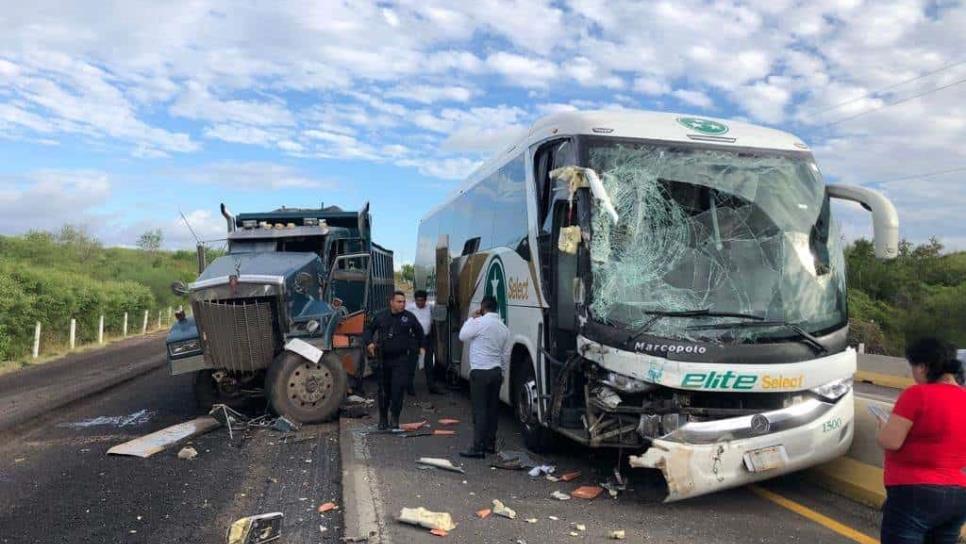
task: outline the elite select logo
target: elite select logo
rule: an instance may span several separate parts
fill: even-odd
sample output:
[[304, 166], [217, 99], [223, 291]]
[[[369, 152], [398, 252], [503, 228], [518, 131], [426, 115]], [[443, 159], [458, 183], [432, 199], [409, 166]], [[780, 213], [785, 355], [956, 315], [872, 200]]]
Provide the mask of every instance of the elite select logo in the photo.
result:
[[755, 389], [757, 384], [761, 390], [798, 390], [804, 387], [804, 375], [790, 376], [765, 374], [760, 376], [756, 374], [741, 374], [729, 370], [721, 373], [715, 371], [686, 373], [681, 382], [681, 387], [691, 389], [738, 390], [750, 390]]

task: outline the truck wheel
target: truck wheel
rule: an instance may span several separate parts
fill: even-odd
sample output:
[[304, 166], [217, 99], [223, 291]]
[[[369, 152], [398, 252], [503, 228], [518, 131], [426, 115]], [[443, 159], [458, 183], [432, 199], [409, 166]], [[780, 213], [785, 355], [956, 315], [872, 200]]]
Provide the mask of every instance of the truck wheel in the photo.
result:
[[524, 444], [529, 450], [535, 453], [545, 453], [551, 449], [553, 442], [553, 432], [538, 421], [536, 405], [538, 401], [534, 371], [530, 358], [526, 357], [516, 363], [513, 367], [512, 378], [513, 378], [512, 389], [514, 413], [520, 426]]
[[272, 407], [277, 414], [304, 423], [316, 423], [331, 420], [337, 415], [345, 396], [347, 385], [347, 376], [337, 356], [331, 352], [324, 355], [318, 363], [314, 363], [294, 353], [285, 352], [273, 362], [266, 376], [266, 391], [269, 396]]

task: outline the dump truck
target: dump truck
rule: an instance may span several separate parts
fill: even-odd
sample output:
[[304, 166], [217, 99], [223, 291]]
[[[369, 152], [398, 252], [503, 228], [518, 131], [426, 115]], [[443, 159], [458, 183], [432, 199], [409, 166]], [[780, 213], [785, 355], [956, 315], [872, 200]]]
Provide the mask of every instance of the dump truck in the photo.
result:
[[256, 395], [265, 395], [275, 413], [298, 422], [321, 422], [335, 417], [351, 383], [365, 376], [367, 363], [361, 337], [366, 321], [375, 313], [386, 308], [394, 286], [393, 253], [371, 241], [371, 220], [368, 203], [358, 212], [344, 211], [334, 206], [309, 209], [285, 207], [271, 211], [233, 215], [223, 203], [220, 209], [227, 223], [227, 253], [205, 264], [204, 247], [199, 245], [199, 277], [192, 283], [175, 282], [171, 289], [188, 299], [191, 312], [180, 312], [166, 339], [167, 356], [171, 375], [195, 373], [194, 390], [200, 408], [206, 409], [215, 403], [231, 404]]
[[537, 120], [527, 133], [487, 162], [422, 219], [418, 230], [414, 283], [434, 300], [438, 362], [463, 379], [469, 377], [468, 349], [458, 340], [459, 328], [486, 295], [494, 297], [513, 339], [512, 355], [506, 365], [500, 399], [513, 406], [527, 447], [540, 451], [560, 436], [591, 447], [619, 449], [631, 453], [630, 466], [662, 470], [672, 501], [749, 483], [822, 463], [847, 452], [854, 432], [852, 383], [857, 355], [849, 345], [845, 258], [831, 203], [835, 199], [856, 202], [871, 212], [876, 256], [887, 259], [897, 256], [898, 216], [886, 197], [868, 188], [826, 183], [808, 145], [793, 134], [741, 122], [671, 113], [621, 110], [559, 113]]

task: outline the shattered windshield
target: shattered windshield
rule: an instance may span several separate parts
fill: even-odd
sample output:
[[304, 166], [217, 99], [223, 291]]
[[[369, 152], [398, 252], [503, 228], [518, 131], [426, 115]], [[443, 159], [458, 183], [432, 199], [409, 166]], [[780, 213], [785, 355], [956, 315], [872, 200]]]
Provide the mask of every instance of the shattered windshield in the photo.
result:
[[[790, 337], [787, 326], [717, 328], [704, 326], [746, 322], [749, 318], [713, 316], [717, 313], [739, 313], [765, 320], [792, 323], [811, 333], [834, 329], [846, 323], [844, 261], [837, 229], [830, 223], [829, 206], [821, 176], [811, 157], [805, 154], [775, 154], [663, 145], [602, 139], [591, 141], [587, 149], [588, 165], [597, 171], [620, 216], [617, 225], [598, 205], [593, 212], [591, 255], [593, 278], [591, 313], [596, 320], [664, 336], [700, 340], [752, 341], [758, 338]], [[693, 314], [654, 318], [655, 313], [689, 312]]]

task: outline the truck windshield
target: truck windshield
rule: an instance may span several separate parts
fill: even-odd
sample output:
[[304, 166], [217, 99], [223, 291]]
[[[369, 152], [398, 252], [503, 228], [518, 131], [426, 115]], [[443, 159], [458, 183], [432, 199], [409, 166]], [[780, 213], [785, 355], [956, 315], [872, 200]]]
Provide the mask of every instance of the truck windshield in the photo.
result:
[[[649, 334], [694, 340], [739, 341], [774, 340], [791, 336], [787, 326], [741, 326], [745, 314], [769, 322], [792, 324], [809, 333], [831, 331], [846, 323], [844, 261], [837, 228], [830, 222], [828, 198], [818, 169], [809, 154], [736, 151], [697, 147], [679, 147], [629, 141], [593, 139], [586, 148], [587, 165], [597, 171], [621, 218], [616, 225], [601, 207], [595, 207], [592, 219], [591, 259], [593, 271], [590, 312], [596, 320], [636, 330], [646, 326]], [[668, 313], [668, 317], [654, 321], [655, 311]]]

